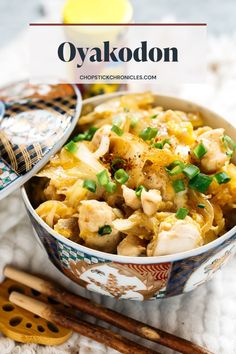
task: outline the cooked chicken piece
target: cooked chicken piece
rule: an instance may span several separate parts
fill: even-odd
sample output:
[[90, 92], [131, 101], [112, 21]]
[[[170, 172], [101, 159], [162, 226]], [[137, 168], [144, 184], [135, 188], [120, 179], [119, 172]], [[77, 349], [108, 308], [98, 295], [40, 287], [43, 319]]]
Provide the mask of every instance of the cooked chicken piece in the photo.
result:
[[83, 230], [87, 230], [91, 232], [98, 232], [99, 228], [105, 225], [111, 225], [112, 221], [115, 219], [115, 215], [112, 208], [105, 202], [101, 202], [96, 200], [83, 200], [80, 205], [78, 209], [79, 211], [79, 224], [80, 230], [83, 234]]
[[143, 240], [136, 236], [132, 235], [129, 235], [123, 239], [119, 244], [117, 247], [117, 253], [118, 255], [129, 256], [133, 256], [137, 257], [143, 255], [145, 255], [146, 251], [145, 244]]
[[156, 238], [149, 244], [148, 249], [148, 256], [158, 256], [163, 255], [174, 254], [179, 252], [183, 252], [197, 247], [202, 245], [203, 241], [201, 235], [200, 227], [191, 217], [187, 216], [184, 220], [179, 220], [174, 217], [170, 217], [170, 218], [160, 223], [159, 232]]
[[141, 202], [144, 213], [149, 216], [153, 215], [156, 211], [157, 212], [161, 204], [162, 200], [161, 194], [159, 190], [149, 189], [151, 190], [147, 191], [143, 189], [141, 195]]
[[226, 162], [230, 159], [226, 154], [226, 150], [222, 140], [222, 138], [224, 134], [224, 129], [222, 128], [218, 128], [220, 129], [213, 129], [205, 132], [198, 137], [198, 142], [203, 144], [206, 148], [207, 152], [203, 157], [201, 160], [201, 166], [204, 171], [208, 173], [212, 173], [218, 170], [224, 166]]
[[109, 234], [102, 235], [102, 236], [97, 233], [88, 231], [84, 231], [82, 235], [80, 233], [80, 237], [83, 239], [85, 246], [86, 246], [90, 248], [110, 253], [116, 253], [117, 247], [117, 246], [121, 240], [121, 238], [120, 234], [117, 230], [113, 229], [111, 233]]
[[184, 145], [178, 144], [175, 149], [174, 151], [181, 159], [182, 160], [187, 163], [188, 162], [190, 162], [190, 147], [186, 145]]
[[[86, 246], [99, 250], [106, 252], [116, 252], [116, 247], [120, 240], [120, 235], [118, 231], [112, 227], [112, 221], [116, 218], [112, 208], [105, 202], [101, 202], [96, 200], [86, 200], [81, 202], [79, 209], [79, 220], [80, 236], [84, 241]], [[104, 226], [108, 226], [111, 228], [111, 232], [107, 234], [102, 235], [98, 234], [99, 229]]]
[[136, 195], [134, 190], [129, 188], [124, 185], [122, 185], [123, 195], [126, 205], [130, 207], [135, 210], [141, 208], [141, 202], [139, 198]]
[[57, 223], [56, 225], [55, 223], [54, 230], [57, 232], [67, 238], [71, 238], [78, 239], [79, 233], [78, 221], [76, 217], [71, 217], [67, 219], [59, 219]]
[[[143, 180], [142, 184], [148, 189], [156, 189], [161, 191], [161, 194], [164, 201], [173, 201], [175, 194], [172, 184], [169, 177], [167, 173], [163, 167], [159, 166], [159, 163], [148, 161], [147, 160], [142, 170], [144, 179]], [[171, 161], [163, 162], [163, 164], [167, 166], [169, 164], [174, 161], [173, 160], [173, 156]], [[162, 151], [164, 150], [159, 150]]]
[[124, 133], [121, 137], [115, 134], [110, 137], [110, 148], [109, 152], [113, 154], [114, 156], [118, 156], [128, 161], [128, 165], [126, 170], [129, 175], [129, 179], [127, 182], [127, 187], [134, 189], [143, 182], [143, 175], [142, 170], [144, 162], [142, 155], [147, 148], [147, 146], [144, 141], [140, 138], [129, 133]]

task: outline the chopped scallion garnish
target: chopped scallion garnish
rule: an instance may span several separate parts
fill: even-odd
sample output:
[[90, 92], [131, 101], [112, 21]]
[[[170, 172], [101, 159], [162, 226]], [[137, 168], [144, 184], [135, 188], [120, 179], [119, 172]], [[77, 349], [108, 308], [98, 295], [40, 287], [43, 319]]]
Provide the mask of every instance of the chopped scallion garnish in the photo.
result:
[[200, 169], [196, 166], [192, 164], [189, 164], [184, 167], [183, 172], [185, 175], [186, 176], [190, 179], [194, 178], [196, 175], [200, 173]]
[[182, 219], [180, 220], [186, 219], [184, 218], [188, 215], [189, 211], [187, 208], [179, 208], [175, 215], [177, 219]]
[[119, 129], [119, 126], [115, 125], [113, 125], [111, 129], [111, 131], [112, 131], [118, 135], [118, 136], [122, 136], [123, 135], [123, 131], [120, 127]]
[[79, 135], [75, 136], [73, 140], [76, 142], [83, 141], [83, 140], [90, 141], [91, 141], [95, 133], [98, 129], [99, 128], [94, 127], [90, 127], [86, 132], [78, 134]]
[[70, 152], [73, 153], [75, 153], [77, 150], [77, 145], [73, 140], [71, 141], [65, 145], [65, 149]]
[[120, 169], [116, 171], [114, 175], [115, 180], [119, 183], [121, 184], [125, 184], [128, 181], [129, 177], [129, 176], [124, 169]]
[[148, 127], [146, 128], [142, 131], [140, 132], [139, 136], [145, 141], [150, 140], [156, 137], [158, 130], [157, 128]]
[[115, 191], [116, 191], [117, 187], [115, 183], [111, 181], [110, 180], [107, 170], [105, 169], [96, 175], [98, 180], [99, 185], [103, 186], [107, 192], [111, 193]]
[[184, 167], [184, 163], [183, 162], [179, 160], [176, 160], [174, 161], [169, 165], [165, 168], [169, 175], [172, 176], [176, 175], [180, 173], [182, 173]]
[[183, 180], [182, 179], [178, 179], [178, 180], [173, 181], [173, 187], [176, 193], [178, 193], [185, 190], [185, 185]]
[[96, 182], [92, 180], [86, 179], [88, 180], [84, 180], [83, 184], [83, 188], [85, 188], [94, 193], [96, 192]]
[[201, 203], [196, 206], [199, 208], [204, 209], [205, 208], [205, 204], [204, 204]]
[[158, 115], [159, 114], [155, 114], [150, 117], [152, 119], [156, 119]]
[[158, 149], [163, 149], [163, 143], [162, 142], [158, 142], [151, 145], [151, 146]]
[[224, 145], [227, 150], [226, 154], [231, 157], [232, 157], [234, 152], [236, 149], [236, 144], [234, 140], [230, 137], [228, 135], [224, 135], [222, 138], [222, 140], [224, 144]]
[[169, 139], [165, 139], [161, 142], [154, 143], [150, 146], [160, 149], [164, 149], [163, 148], [165, 144], [170, 144], [170, 140]]
[[143, 190], [147, 190], [146, 189], [143, 185], [141, 185], [137, 187], [135, 191], [136, 196], [139, 198], [141, 197], [141, 194]]
[[108, 193], [112, 193], [116, 191], [117, 190], [117, 186], [114, 182], [110, 181], [105, 185], [105, 188]]
[[140, 118], [136, 116], [133, 116], [131, 119], [130, 123], [130, 127], [132, 128], [136, 128], [135, 127], [139, 121]]
[[207, 149], [206, 148], [203, 144], [204, 143], [201, 143], [197, 145], [193, 151], [195, 156], [199, 159], [200, 159], [207, 153]]
[[228, 183], [231, 179], [228, 175], [228, 174], [224, 172], [220, 172], [214, 175], [215, 180], [219, 183], [217, 184], [221, 184]]
[[206, 192], [210, 185], [212, 181], [212, 177], [209, 176], [201, 173], [200, 173], [194, 177], [194, 178], [189, 181], [189, 187], [192, 189], [196, 190], [201, 193], [206, 193]]
[[82, 141], [85, 140], [85, 133], [81, 133], [79, 134], [76, 136], [75, 136], [73, 140], [76, 142]]
[[105, 235], [110, 234], [112, 233], [112, 229], [110, 225], [105, 225], [101, 227], [99, 227], [98, 232], [99, 235], [101, 236]]
[[110, 179], [109, 181], [109, 176], [107, 171], [105, 168], [104, 170], [100, 172], [96, 175], [98, 180], [99, 185], [104, 186], [105, 186], [109, 183]]

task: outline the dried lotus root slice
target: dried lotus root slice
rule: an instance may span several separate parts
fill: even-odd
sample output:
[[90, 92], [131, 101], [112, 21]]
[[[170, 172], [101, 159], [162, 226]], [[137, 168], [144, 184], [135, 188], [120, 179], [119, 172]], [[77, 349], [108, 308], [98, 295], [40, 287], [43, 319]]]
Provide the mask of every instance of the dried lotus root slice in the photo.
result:
[[13, 291], [17, 291], [38, 299], [47, 303], [53, 304], [57, 309], [64, 309], [64, 306], [52, 299], [41, 294], [40, 293], [12, 280], [7, 279], [0, 285], [0, 331], [6, 336], [16, 341], [24, 343], [33, 343], [47, 345], [58, 345], [63, 343], [72, 335], [72, 331], [60, 326], [54, 324], [17, 306], [9, 301], [9, 294]]

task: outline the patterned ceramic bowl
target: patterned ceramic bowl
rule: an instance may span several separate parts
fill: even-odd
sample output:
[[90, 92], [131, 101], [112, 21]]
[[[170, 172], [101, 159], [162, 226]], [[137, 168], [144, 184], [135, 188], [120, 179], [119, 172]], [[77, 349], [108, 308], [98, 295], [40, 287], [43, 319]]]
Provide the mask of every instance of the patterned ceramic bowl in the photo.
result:
[[[229, 260], [236, 248], [236, 230], [235, 226], [224, 235], [212, 242], [199, 248], [170, 256], [148, 257], [128, 257], [105, 253], [88, 248], [75, 243], [61, 236], [54, 231], [45, 223], [40, 218], [35, 212], [32, 206], [28, 191], [33, 188], [30, 180], [22, 190], [23, 198], [35, 232], [46, 250], [50, 259], [58, 269], [75, 282], [93, 291], [119, 299], [143, 300], [161, 298], [180, 294], [194, 289], [208, 280]], [[200, 111], [205, 118], [205, 124], [214, 127], [223, 127], [229, 135], [236, 139], [236, 129], [218, 115], [202, 107], [184, 100], [157, 95], [158, 105], [169, 108], [186, 111]], [[84, 105], [88, 104], [95, 106], [116, 95], [104, 95], [89, 99], [84, 101]]]

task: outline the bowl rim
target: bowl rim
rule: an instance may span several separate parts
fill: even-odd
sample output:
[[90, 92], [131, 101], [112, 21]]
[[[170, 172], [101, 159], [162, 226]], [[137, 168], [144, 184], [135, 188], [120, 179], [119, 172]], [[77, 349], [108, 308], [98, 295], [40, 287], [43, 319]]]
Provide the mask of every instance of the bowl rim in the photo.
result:
[[[168, 263], [185, 259], [191, 257], [197, 256], [210, 250], [222, 244], [236, 234], [236, 225], [219, 238], [204, 245], [187, 251], [169, 255], [159, 256], [144, 256], [140, 257], [132, 256], [124, 256], [105, 252], [93, 249], [79, 244], [69, 239], [64, 237], [55, 231], [43, 221], [35, 211], [30, 202], [24, 184], [21, 188], [22, 197], [26, 207], [32, 216], [40, 225], [43, 228], [56, 239], [72, 248], [95, 257], [112, 261], [119, 263], [150, 264]], [[186, 104], [193, 105], [201, 110], [207, 111], [218, 118], [224, 121], [234, 130], [236, 129], [231, 123], [213, 111], [203, 106], [188, 100], [183, 99], [178, 97], [174, 97], [166, 95], [161, 95], [155, 92], [151, 92], [155, 95], [161, 98], [174, 100]], [[131, 91], [122, 91], [114, 93], [99, 95], [95, 97], [89, 98], [82, 101], [82, 105], [94, 103], [103, 99], [115, 98], [130, 93], [138, 93]]]

